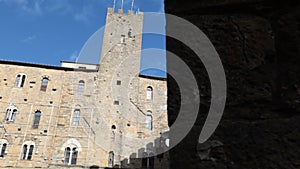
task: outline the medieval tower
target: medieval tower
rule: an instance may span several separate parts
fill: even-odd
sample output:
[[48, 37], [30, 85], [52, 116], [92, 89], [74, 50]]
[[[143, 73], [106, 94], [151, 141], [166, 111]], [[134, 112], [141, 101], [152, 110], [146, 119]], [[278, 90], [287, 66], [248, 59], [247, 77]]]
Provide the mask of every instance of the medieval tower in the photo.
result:
[[61, 66], [55, 66], [9, 61], [0, 61], [0, 168], [146, 168], [165, 169], [169, 168], [167, 153], [162, 154], [169, 145], [168, 134], [169, 129], [167, 115], [167, 86], [165, 78], [144, 75], [140, 75], [140, 67], [143, 25], [144, 16], [142, 12], [135, 13], [129, 10], [127, 14], [120, 10], [116, 13], [110, 7], [107, 13], [100, 64], [75, 63], [63, 61]]

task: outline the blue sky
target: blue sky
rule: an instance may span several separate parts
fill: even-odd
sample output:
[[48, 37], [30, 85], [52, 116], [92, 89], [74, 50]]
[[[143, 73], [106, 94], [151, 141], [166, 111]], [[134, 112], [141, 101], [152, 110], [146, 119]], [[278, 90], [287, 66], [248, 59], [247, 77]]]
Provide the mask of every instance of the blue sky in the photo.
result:
[[[75, 61], [86, 41], [100, 28], [104, 25], [107, 7], [113, 7], [113, 0], [0, 0], [0, 19], [1, 23], [0, 30], [0, 59], [21, 61], [54, 65], [59, 65], [61, 60]], [[135, 0], [134, 9], [135, 11], [139, 10], [143, 12], [164, 12], [164, 0]], [[165, 49], [165, 37], [156, 35], [144, 35], [143, 44], [143, 49], [150, 48], [156, 48]], [[142, 61], [142, 67], [152, 67], [155, 65], [147, 65], [147, 62], [152, 59], [156, 62], [165, 63], [163, 52], [157, 52], [155, 56], [151, 56], [150, 51], [143, 52]], [[124, 10], [129, 10], [131, 7], [131, 0], [124, 0]], [[116, 8], [120, 8], [122, 0], [116, 0]], [[145, 26], [150, 23], [150, 19], [145, 18]], [[164, 23], [163, 19], [159, 26], [164, 28]], [[102, 42], [100, 38], [99, 45]], [[161, 69], [166, 69], [160, 66]]]

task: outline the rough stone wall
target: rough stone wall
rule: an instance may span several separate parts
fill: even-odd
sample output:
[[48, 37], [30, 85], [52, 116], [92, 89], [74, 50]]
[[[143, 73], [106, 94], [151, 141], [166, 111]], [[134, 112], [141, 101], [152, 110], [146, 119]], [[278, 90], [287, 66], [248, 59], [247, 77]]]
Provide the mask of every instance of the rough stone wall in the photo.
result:
[[[220, 56], [226, 72], [228, 91], [227, 102], [223, 118], [213, 137], [204, 145], [197, 145], [197, 141], [210, 105], [210, 92], [209, 79], [202, 63], [189, 49], [179, 42], [172, 39], [167, 39], [167, 49], [177, 54], [190, 66], [197, 79], [201, 93], [201, 105], [197, 121], [192, 130], [182, 143], [178, 145], [170, 152], [171, 158], [171, 168], [198, 168], [270, 168], [295, 169], [300, 167], [300, 159], [299, 110], [299, 102], [300, 96], [299, 87], [299, 65], [300, 61], [299, 56], [300, 15], [299, 1], [290, 0], [286, 1], [250, 0], [243, 1], [237, 0], [218, 1], [198, 0], [185, 1], [181, 0], [172, 1], [166, 0], [166, 12], [181, 16], [199, 27], [211, 40]], [[169, 94], [168, 109], [171, 124], [176, 118], [176, 113], [179, 109], [180, 95], [173, 78], [169, 78], [168, 85]], [[201, 160], [198, 153], [204, 150], [208, 152], [205, 159]], [[167, 26], [167, 31], [172, 31], [173, 28]]]

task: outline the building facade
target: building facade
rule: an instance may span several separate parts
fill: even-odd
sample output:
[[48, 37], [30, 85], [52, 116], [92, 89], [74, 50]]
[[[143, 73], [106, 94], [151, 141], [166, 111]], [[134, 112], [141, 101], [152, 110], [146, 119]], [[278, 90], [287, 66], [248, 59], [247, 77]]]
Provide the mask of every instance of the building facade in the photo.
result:
[[0, 61], [0, 168], [111, 168], [169, 168], [168, 157], [167, 153], [162, 154], [167, 148], [169, 144], [168, 133], [169, 129], [167, 115], [167, 88], [166, 79], [162, 78], [142, 75], [139, 73], [141, 52], [143, 21], [143, 12], [135, 14], [131, 11], [125, 14], [121, 9], [116, 13], [109, 7], [107, 14], [100, 64], [90, 64], [66, 62], [62, 62], [61, 66], [55, 66], [9, 61]]

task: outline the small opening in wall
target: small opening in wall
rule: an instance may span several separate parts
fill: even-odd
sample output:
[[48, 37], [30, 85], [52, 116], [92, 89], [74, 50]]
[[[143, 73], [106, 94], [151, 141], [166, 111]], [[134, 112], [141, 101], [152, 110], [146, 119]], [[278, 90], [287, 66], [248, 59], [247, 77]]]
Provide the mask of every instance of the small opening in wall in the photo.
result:
[[47, 130], [44, 130], [44, 133], [47, 133]]
[[4, 79], [4, 81], [7, 81], [7, 79]]
[[2, 99], [2, 96], [0, 96], [0, 99]]
[[115, 130], [116, 128], [116, 126], [114, 125], [112, 125], [112, 129]]
[[130, 124], [128, 122], [127, 126], [130, 127]]
[[114, 101], [114, 105], [119, 105], [119, 101]]
[[53, 104], [53, 101], [51, 101], [48, 103]]
[[21, 131], [21, 128], [20, 127], [16, 130]]
[[117, 80], [117, 85], [121, 85], [121, 81], [119, 80]]
[[27, 102], [27, 99], [24, 99], [25, 102]]
[[52, 91], [57, 91], [57, 89], [53, 88]]
[[31, 81], [28, 83], [32, 84], [36, 84], [36, 82], [35, 81]]
[[7, 86], [7, 83], [4, 84]]

